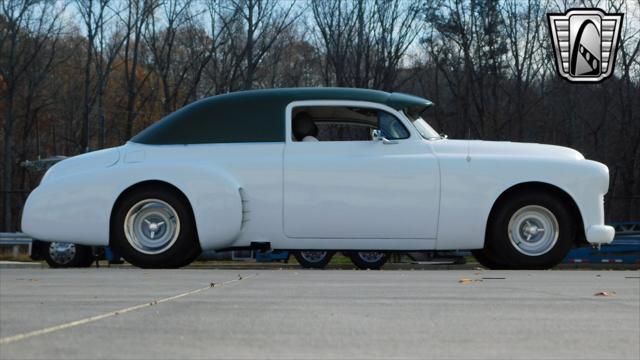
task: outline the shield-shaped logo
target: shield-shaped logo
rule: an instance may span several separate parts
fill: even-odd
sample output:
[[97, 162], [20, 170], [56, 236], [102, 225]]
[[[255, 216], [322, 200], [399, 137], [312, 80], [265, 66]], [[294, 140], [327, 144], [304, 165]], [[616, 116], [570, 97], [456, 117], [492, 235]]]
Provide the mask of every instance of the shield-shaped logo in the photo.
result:
[[554, 47], [556, 62], [556, 67], [559, 75], [571, 82], [598, 82], [610, 77], [613, 72], [620, 35], [623, 14], [608, 14], [599, 9], [572, 9], [564, 14], [548, 14], [549, 25]]

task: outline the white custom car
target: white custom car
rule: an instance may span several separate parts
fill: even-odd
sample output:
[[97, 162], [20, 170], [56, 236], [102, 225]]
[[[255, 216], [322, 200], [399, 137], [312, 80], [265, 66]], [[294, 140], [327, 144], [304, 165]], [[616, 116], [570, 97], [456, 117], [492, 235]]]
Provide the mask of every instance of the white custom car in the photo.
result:
[[560, 262], [573, 245], [582, 243], [601, 244], [613, 241], [614, 228], [604, 225], [603, 199], [609, 184], [608, 167], [586, 159], [577, 151], [563, 147], [537, 144], [446, 139], [437, 134], [419, 115], [432, 102], [409, 95], [359, 89], [329, 88], [303, 88], [247, 91], [206, 98], [178, 110], [138, 134], [123, 146], [84, 154], [63, 161], [52, 167], [29, 197], [23, 210], [22, 231], [37, 239], [116, 248], [128, 262], [141, 267], [179, 267], [190, 263], [201, 251], [246, 248], [292, 250], [304, 267], [324, 267], [336, 251], [345, 252], [360, 268], [380, 268], [390, 252], [470, 249], [482, 264], [491, 268], [549, 268]]

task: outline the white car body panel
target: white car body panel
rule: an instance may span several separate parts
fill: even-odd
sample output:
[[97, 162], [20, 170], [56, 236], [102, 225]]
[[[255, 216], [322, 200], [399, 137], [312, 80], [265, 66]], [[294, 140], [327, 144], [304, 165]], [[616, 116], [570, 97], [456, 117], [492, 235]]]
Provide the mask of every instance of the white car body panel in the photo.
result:
[[[438, 161], [427, 145], [414, 133], [412, 138], [398, 141], [394, 144], [369, 141], [295, 142], [288, 136], [284, 159], [284, 236], [295, 238], [322, 238], [367, 239], [350, 247], [365, 246], [372, 239], [425, 239], [436, 240], [440, 183]], [[368, 107], [384, 110], [401, 119], [402, 114], [383, 105], [350, 101], [297, 101], [287, 107], [287, 124], [291, 124], [292, 108], [302, 106], [343, 106]], [[411, 125], [406, 123], [407, 129], [411, 131]]]
[[402, 142], [392, 145], [384, 145], [380, 142], [354, 141], [291, 143], [285, 148], [284, 169], [284, 228], [286, 236], [301, 238], [436, 238], [439, 201], [439, 173], [437, 160], [425, 145], [411, 142]]
[[[324, 100], [295, 102], [287, 106], [287, 140], [283, 143], [232, 143], [180, 145], [144, 145], [130, 142], [120, 147], [86, 154], [65, 160], [51, 168], [40, 184], [29, 196], [23, 212], [22, 229], [32, 237], [47, 241], [63, 241], [89, 245], [108, 245], [111, 212], [118, 198], [127, 188], [145, 181], [160, 181], [173, 185], [185, 195], [193, 209], [200, 243], [203, 250], [249, 246], [253, 242], [269, 242], [274, 249], [395, 250], [475, 249], [483, 248], [486, 227], [491, 208], [500, 195], [513, 186], [524, 183], [537, 182], [553, 185], [567, 193], [574, 201], [582, 217], [586, 239], [592, 243], [607, 243], [613, 240], [613, 228], [604, 225], [603, 198], [608, 188], [608, 168], [602, 164], [584, 159], [576, 150], [550, 145], [458, 140], [424, 140], [403, 113], [378, 103]], [[412, 136], [393, 145], [376, 142], [293, 142], [291, 138], [291, 108], [305, 105], [361, 106], [381, 109], [398, 116]]]
[[[567, 193], [575, 202], [582, 216], [586, 232], [592, 226], [604, 226], [603, 197], [608, 188], [608, 169], [602, 164], [584, 159], [582, 155], [575, 150], [551, 145], [459, 140], [434, 141], [433, 147], [440, 161], [442, 178], [441, 198], [444, 205], [440, 209], [440, 219], [437, 249], [448, 249], [481, 248], [484, 243], [484, 234], [489, 214], [494, 203], [503, 192], [519, 184], [535, 182], [553, 185]], [[609, 243], [613, 238], [613, 231], [604, 239], [587, 236], [587, 240], [593, 243]]]

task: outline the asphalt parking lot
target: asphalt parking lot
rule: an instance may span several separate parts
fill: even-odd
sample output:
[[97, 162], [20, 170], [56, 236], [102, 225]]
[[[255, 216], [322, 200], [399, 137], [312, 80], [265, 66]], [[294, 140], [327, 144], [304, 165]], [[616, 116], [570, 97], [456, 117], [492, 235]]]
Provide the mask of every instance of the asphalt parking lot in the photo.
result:
[[[164, 359], [185, 358], [358, 358], [545, 359], [640, 359], [640, 275], [638, 271], [492, 271], [470, 270], [423, 271], [283, 270], [216, 270], [210, 269], [146, 270], [125, 267], [63, 270], [0, 268], [0, 359], [25, 358], [69, 359], [126, 358]], [[596, 296], [604, 291], [610, 296]]]

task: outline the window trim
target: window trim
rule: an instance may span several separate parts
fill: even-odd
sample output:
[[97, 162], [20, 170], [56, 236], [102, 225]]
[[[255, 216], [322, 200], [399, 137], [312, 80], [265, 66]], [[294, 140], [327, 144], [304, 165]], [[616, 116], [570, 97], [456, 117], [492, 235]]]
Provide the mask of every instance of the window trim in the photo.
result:
[[[403, 113], [388, 106], [383, 104], [373, 102], [344, 100], [306, 100], [302, 101], [295, 101], [288, 104], [285, 110], [285, 132], [285, 143], [303, 143], [301, 142], [294, 141], [292, 131], [292, 117], [293, 109], [297, 107], [349, 107], [368, 108], [385, 111], [396, 117], [402, 124], [409, 133], [409, 137], [403, 139], [399, 139], [396, 141], [408, 141], [415, 140], [418, 138], [423, 139], [420, 135], [416, 133], [417, 131]], [[333, 143], [337, 141], [330, 141], [329, 143]], [[350, 142], [348, 141], [339, 141], [342, 142]]]

